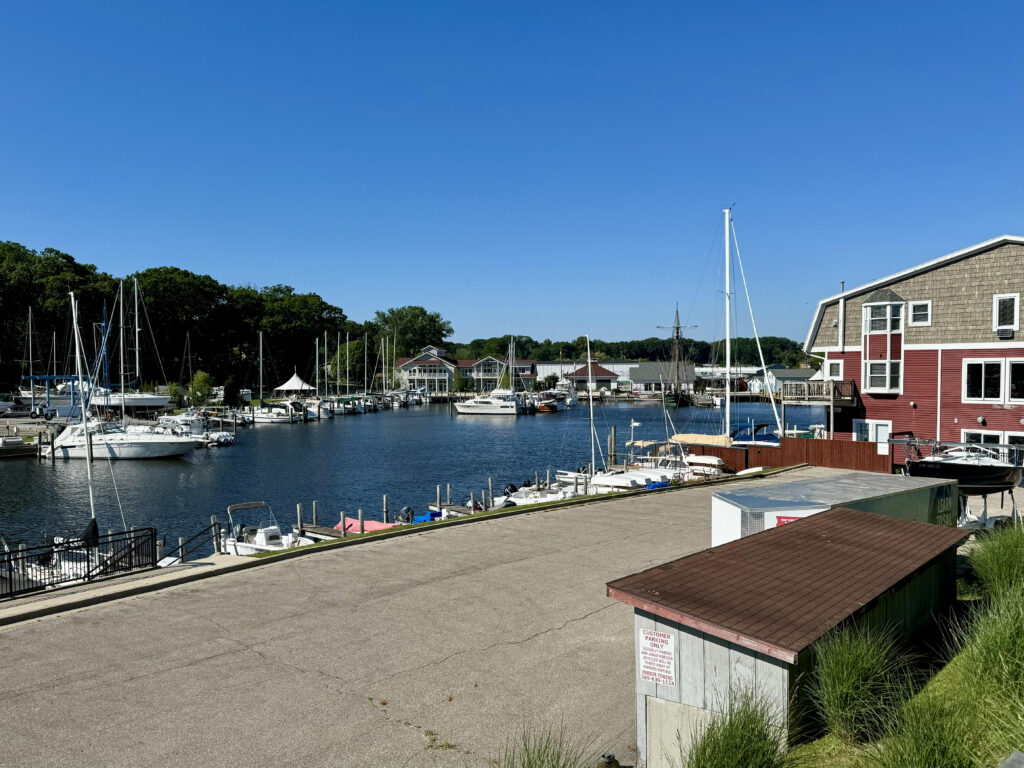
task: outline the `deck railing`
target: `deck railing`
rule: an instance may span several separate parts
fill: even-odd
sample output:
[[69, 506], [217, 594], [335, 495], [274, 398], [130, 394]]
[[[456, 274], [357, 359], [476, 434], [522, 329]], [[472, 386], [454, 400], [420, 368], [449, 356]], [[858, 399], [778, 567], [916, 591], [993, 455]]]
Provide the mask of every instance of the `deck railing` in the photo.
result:
[[852, 403], [856, 402], [857, 394], [856, 383], [852, 380], [826, 380], [822, 381], [782, 381], [782, 400], [792, 401]]

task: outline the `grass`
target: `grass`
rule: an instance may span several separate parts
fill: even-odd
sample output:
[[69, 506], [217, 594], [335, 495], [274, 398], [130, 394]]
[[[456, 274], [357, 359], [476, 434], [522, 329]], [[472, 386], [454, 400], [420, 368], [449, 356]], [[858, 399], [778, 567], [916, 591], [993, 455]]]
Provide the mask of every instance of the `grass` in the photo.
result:
[[783, 768], [788, 765], [784, 729], [778, 722], [777, 714], [759, 698], [749, 693], [744, 693], [733, 702], [728, 714], [715, 716], [694, 740], [688, 752], [681, 751], [682, 765], [686, 768], [734, 768], [739, 765], [748, 768]]
[[851, 744], [868, 741], [881, 735], [893, 720], [901, 705], [910, 695], [910, 660], [899, 646], [893, 633], [853, 624], [848, 624], [837, 628], [819, 640], [815, 647], [816, 658], [815, 671], [810, 681], [810, 696], [827, 730], [841, 741]]
[[562, 729], [555, 730], [549, 727], [539, 730], [523, 727], [516, 736], [507, 742], [496, 759], [491, 759], [490, 764], [496, 768], [591, 768], [596, 762], [596, 756], [587, 740], [569, 738]]
[[985, 532], [978, 537], [976, 546], [969, 556], [969, 562], [985, 594], [993, 599], [1004, 592], [1024, 594], [1024, 527], [1016, 526], [1008, 526], [1000, 529]]

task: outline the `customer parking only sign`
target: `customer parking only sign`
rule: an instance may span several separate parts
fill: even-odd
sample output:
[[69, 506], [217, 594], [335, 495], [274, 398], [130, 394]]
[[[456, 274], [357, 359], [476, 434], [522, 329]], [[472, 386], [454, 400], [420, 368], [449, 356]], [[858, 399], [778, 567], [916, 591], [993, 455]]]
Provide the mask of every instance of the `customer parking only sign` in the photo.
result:
[[644, 681], [672, 687], [676, 686], [674, 671], [674, 636], [668, 633], [645, 629], [641, 629], [640, 650], [641, 663], [640, 678]]

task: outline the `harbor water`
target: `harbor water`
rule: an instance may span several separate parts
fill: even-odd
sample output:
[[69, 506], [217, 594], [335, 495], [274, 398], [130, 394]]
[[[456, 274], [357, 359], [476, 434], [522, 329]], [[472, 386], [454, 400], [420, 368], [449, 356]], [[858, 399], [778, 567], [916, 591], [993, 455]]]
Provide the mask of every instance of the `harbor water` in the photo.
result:
[[[507, 482], [518, 484], [548, 470], [575, 469], [591, 461], [590, 417], [585, 401], [565, 413], [518, 416], [452, 416], [447, 405], [427, 405], [301, 424], [262, 425], [239, 430], [235, 446], [194, 450], [181, 460], [113, 461], [98, 459], [92, 465], [97, 520], [102, 531], [154, 526], [172, 544], [199, 531], [231, 504], [257, 500], [270, 502], [279, 522], [288, 526], [296, 520], [296, 503], [303, 503], [305, 520], [309, 523], [314, 499], [319, 502], [319, 524], [334, 525], [343, 513], [353, 516], [362, 507], [367, 519], [381, 519], [383, 494], [387, 494], [392, 515], [405, 505], [420, 513], [434, 500], [437, 485], [452, 484], [452, 502], [463, 503], [472, 492], [478, 496], [492, 478], [496, 496]], [[13, 459], [0, 464], [0, 535], [9, 543], [40, 544], [53, 535], [73, 535], [85, 527], [90, 515], [85, 461]], [[616, 427], [619, 457], [625, 456], [631, 431], [635, 439], [658, 440], [673, 432], [722, 433], [722, 411], [711, 409], [669, 408], [667, 414], [658, 402], [594, 404], [598, 467], [602, 465], [612, 426]], [[773, 422], [770, 405], [742, 403], [733, 405], [733, 425]], [[826, 421], [823, 407], [788, 407], [787, 425], [801, 427]]]

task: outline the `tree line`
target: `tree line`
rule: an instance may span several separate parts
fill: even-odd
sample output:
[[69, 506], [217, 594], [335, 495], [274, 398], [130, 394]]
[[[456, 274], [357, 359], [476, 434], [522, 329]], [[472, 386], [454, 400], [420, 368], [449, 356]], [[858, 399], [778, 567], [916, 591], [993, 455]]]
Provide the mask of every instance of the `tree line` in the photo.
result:
[[[355, 385], [381, 371], [384, 344], [389, 357], [410, 357], [429, 344], [441, 346], [456, 358], [505, 357], [510, 336], [474, 340], [465, 344], [452, 343], [453, 327], [440, 314], [418, 306], [390, 308], [361, 323], [348, 318], [342, 308], [328, 302], [316, 293], [300, 293], [286, 284], [265, 287], [225, 285], [212, 277], [173, 267], [154, 267], [117, 278], [52, 247], [37, 251], [15, 242], [0, 242], [0, 391], [12, 391], [28, 372], [30, 356], [34, 373], [56, 372], [73, 373], [74, 342], [71, 333], [70, 291], [79, 302], [79, 323], [87, 357], [102, 369], [104, 317], [107, 323], [106, 370], [114, 387], [120, 379], [120, 334], [124, 332], [127, 347], [126, 376], [130, 386], [191, 382], [199, 370], [221, 385], [257, 387], [259, 375], [259, 338], [262, 331], [265, 389], [269, 391], [296, 372], [308, 381], [315, 377], [314, 339], [327, 346], [330, 368], [320, 371], [333, 381], [347, 372]], [[654, 337], [635, 341], [590, 341], [596, 359], [670, 360], [672, 342]], [[586, 353], [585, 337], [563, 342], [517, 336], [517, 356], [523, 359], [584, 360]], [[767, 362], [795, 363], [804, 358], [797, 341], [769, 336], [762, 340]], [[683, 356], [699, 364], [721, 359], [720, 344], [687, 339], [682, 342]], [[732, 346], [737, 364], [757, 364], [753, 339], [735, 339]], [[140, 333], [136, 333], [134, 286], [138, 284]], [[27, 320], [32, 309], [32, 352], [29, 356]], [[125, 317], [123, 329], [118, 298], [122, 286]], [[137, 345], [139, 366], [134, 368]]]

